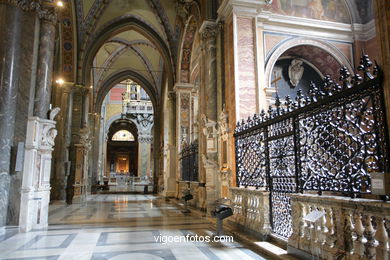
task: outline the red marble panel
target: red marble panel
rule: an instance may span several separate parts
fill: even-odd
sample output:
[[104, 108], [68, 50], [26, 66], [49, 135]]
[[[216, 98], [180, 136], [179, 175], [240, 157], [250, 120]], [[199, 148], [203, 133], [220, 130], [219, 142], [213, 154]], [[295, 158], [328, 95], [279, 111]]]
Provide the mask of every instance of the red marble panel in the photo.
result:
[[240, 118], [246, 118], [250, 115], [256, 114], [256, 79], [255, 64], [254, 41], [254, 33], [252, 19], [250, 18], [243, 18], [239, 17], [237, 20], [237, 50], [238, 62], [238, 81], [239, 95], [239, 104]]

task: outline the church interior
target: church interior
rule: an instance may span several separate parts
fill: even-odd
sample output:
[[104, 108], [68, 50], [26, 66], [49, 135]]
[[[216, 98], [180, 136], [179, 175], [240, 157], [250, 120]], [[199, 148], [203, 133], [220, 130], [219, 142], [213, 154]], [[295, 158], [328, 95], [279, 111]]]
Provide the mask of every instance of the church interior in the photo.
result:
[[[390, 0], [0, 0], [0, 259], [247, 259], [321, 259], [354, 260], [390, 258], [390, 85]], [[164, 241], [168, 237], [191, 238], [213, 238], [200, 241]]]

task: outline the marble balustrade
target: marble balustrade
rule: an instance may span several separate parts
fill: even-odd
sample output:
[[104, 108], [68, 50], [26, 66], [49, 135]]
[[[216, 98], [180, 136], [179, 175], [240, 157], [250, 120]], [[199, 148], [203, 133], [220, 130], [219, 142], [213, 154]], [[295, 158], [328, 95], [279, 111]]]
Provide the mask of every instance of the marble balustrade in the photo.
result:
[[265, 191], [258, 190], [254, 190], [242, 188], [230, 188], [230, 193], [231, 205], [233, 209], [233, 215], [229, 219], [230, 221], [240, 225], [264, 237], [270, 234], [270, 219], [269, 196], [269, 192]]
[[[311, 255], [318, 255], [324, 259], [388, 259], [389, 255], [389, 240], [388, 229], [390, 226], [390, 203], [367, 199], [354, 199], [347, 197], [323, 196], [308, 194], [291, 194], [293, 225], [293, 233], [288, 242], [289, 251], [292, 253], [307, 253]], [[307, 221], [304, 217], [314, 210], [321, 211], [325, 213], [319, 220], [314, 223]]]

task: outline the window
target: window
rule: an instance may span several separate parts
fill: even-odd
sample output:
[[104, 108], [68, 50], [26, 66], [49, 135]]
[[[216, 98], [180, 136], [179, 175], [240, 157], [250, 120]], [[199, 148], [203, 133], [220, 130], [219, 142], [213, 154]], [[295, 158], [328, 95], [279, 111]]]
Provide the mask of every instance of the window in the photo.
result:
[[126, 130], [120, 130], [115, 133], [112, 138], [112, 141], [135, 141], [133, 134]]

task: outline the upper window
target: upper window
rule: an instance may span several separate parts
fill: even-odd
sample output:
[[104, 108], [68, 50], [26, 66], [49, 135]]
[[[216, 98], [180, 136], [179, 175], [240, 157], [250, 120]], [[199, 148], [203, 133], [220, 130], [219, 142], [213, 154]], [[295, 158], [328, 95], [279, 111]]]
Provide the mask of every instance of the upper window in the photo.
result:
[[120, 130], [115, 133], [112, 138], [112, 141], [135, 141], [133, 134], [126, 130]]

